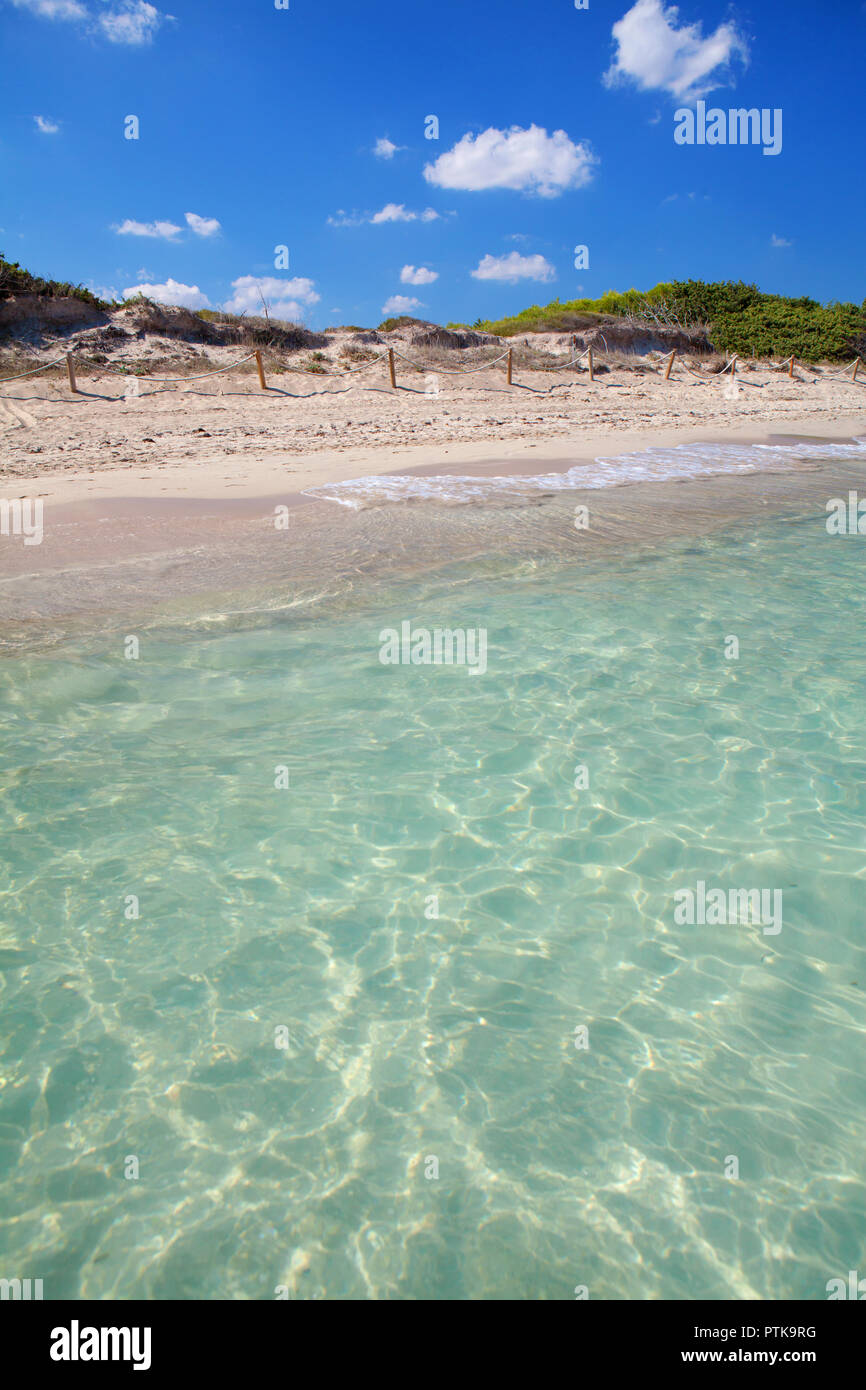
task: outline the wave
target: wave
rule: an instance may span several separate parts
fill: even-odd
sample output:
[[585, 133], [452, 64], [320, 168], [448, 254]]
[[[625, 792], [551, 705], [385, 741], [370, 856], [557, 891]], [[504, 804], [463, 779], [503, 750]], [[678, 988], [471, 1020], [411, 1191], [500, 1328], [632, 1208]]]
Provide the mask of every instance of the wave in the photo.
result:
[[799, 464], [845, 458], [866, 459], [866, 438], [856, 438], [849, 442], [730, 445], [710, 443], [655, 447], [584, 462], [564, 471], [527, 475], [481, 477], [469, 475], [415, 476], [395, 474], [363, 477], [305, 489], [305, 495], [322, 498], [356, 510], [396, 502], [432, 501], [454, 505], [480, 500], [530, 496], [534, 493], [600, 489], [636, 482], [668, 480], [795, 469]]

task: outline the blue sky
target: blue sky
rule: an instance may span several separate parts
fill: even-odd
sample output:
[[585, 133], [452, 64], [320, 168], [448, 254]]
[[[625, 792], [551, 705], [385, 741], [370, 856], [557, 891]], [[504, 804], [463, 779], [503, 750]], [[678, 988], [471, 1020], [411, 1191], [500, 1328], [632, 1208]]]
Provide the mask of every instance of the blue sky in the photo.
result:
[[[386, 313], [408, 312], [441, 322], [501, 316], [538, 303], [681, 278], [754, 280], [768, 291], [861, 302], [866, 294], [864, 147], [860, 116], [866, 13], [864, 0], [758, 0], [731, 4], [707, 0], [590, 0], [582, 10], [571, 0], [377, 0], [288, 0], [167, 0], [167, 9], [143, 0], [0, 0], [3, 70], [0, 109], [0, 249], [38, 274], [77, 281], [119, 297], [145, 284], [155, 299], [258, 313], [263, 293], [273, 315], [298, 318], [313, 326], [378, 323]], [[767, 156], [760, 144], [682, 145], [674, 141], [675, 113], [701, 100], [709, 107], [782, 110], [782, 152]], [[589, 267], [574, 268], [577, 245], [588, 247]], [[139, 139], [125, 139], [128, 116], [138, 117]]]

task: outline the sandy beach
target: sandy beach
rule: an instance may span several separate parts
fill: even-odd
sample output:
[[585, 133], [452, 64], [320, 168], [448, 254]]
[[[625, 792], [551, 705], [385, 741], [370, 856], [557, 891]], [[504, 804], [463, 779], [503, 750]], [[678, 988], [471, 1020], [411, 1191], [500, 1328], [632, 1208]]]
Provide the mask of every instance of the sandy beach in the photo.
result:
[[[729, 377], [698, 379], [682, 370], [666, 383], [659, 374], [612, 371], [590, 383], [585, 375], [530, 373], [510, 387], [494, 372], [466, 380], [440, 375], [438, 396], [399, 382], [396, 391], [376, 380], [347, 389], [297, 376], [264, 393], [248, 373], [160, 389], [142, 382], [139, 395], [121, 395], [116, 378], [80, 377], [76, 397], [57, 379], [20, 383], [0, 397], [0, 499], [42, 502], [45, 536], [36, 546], [9, 535], [0, 546], [0, 617], [13, 624], [52, 614], [111, 611], [148, 601], [290, 579], [301, 587], [383, 565], [436, 562], [454, 546], [472, 554], [485, 547], [485, 516], [504, 490], [483, 480], [514, 478], [520, 504], [551, 493], [525, 480], [549, 480], [574, 499], [586, 476], [595, 518], [593, 541], [620, 528], [623, 515], [649, 497], [658, 528], [713, 526], [770, 495], [747, 485], [752, 468], [735, 464], [728, 477], [695, 478], [685, 490], [669, 472], [666, 451], [694, 445], [714, 459], [716, 446], [845, 442], [866, 432], [866, 383], [802, 372], [794, 378], [761, 368], [746, 370], [732, 387]], [[467, 515], [438, 534], [428, 507], [403, 509], [397, 526], [386, 487], [371, 499], [352, 491], [357, 480], [387, 479], [404, 495], [408, 480], [434, 480], [430, 496], [454, 504]], [[294, 517], [289, 555], [274, 526], [275, 509], [289, 507]], [[662, 464], [643, 467], [645, 450], [662, 451]], [[806, 489], [804, 475], [795, 473], [781, 487]], [[369, 501], [379, 517], [351, 520]], [[599, 485], [597, 460], [605, 460], [606, 479]], [[675, 520], [685, 503], [687, 519]]]
[[297, 495], [312, 487], [362, 476], [419, 470], [442, 472], [538, 471], [542, 454], [547, 468], [570, 468], [578, 461], [661, 445], [696, 441], [757, 442], [774, 433], [842, 440], [866, 428], [866, 382], [799, 371], [796, 378], [761, 368], [743, 373], [732, 389], [729, 376], [697, 380], [679, 368], [668, 383], [660, 376], [613, 370], [589, 384], [585, 374], [528, 372], [510, 388], [499, 371], [464, 380], [440, 375], [438, 396], [424, 392], [425, 377], [409, 377], [394, 390], [378, 381], [346, 386], [299, 376], [261, 393], [254, 377], [241, 375], [159, 389], [142, 382], [139, 396], [124, 396], [115, 377], [79, 378], [79, 395], [71, 396], [65, 382], [42, 380], [7, 385], [0, 400], [0, 497], [40, 496], [47, 506], [107, 497], [234, 499]]
[[[454, 479], [449, 501], [468, 499], [467, 511], [478, 516], [486, 479], [570, 475], [561, 485], [578, 489], [598, 459], [612, 460], [607, 484], [592, 497], [615, 517], [622, 506], [615, 482], [634, 483], [621, 456], [688, 445], [749, 445], [800, 440], [843, 442], [866, 432], [866, 383], [799, 371], [794, 379], [766, 368], [747, 368], [732, 386], [730, 377], [695, 378], [682, 369], [667, 383], [660, 374], [609, 371], [590, 383], [585, 374], [533, 372], [509, 387], [499, 372], [467, 378], [437, 376], [438, 394], [428, 394], [409, 378], [395, 390], [375, 379], [346, 386], [294, 375], [263, 393], [254, 375], [239, 374], [163, 388], [142, 381], [138, 395], [120, 393], [116, 377], [80, 377], [75, 397], [60, 380], [43, 378], [7, 386], [0, 402], [0, 499], [41, 501], [45, 536], [37, 546], [12, 535], [0, 547], [1, 613], [11, 622], [51, 611], [99, 610], [164, 588], [167, 596], [191, 589], [230, 587], [272, 574], [273, 552], [261, 537], [274, 534], [274, 509], [286, 506], [305, 518], [310, 554], [302, 561], [296, 520], [291, 550], [296, 574], [343, 570], [342, 547], [351, 533], [352, 565], [367, 566], [368, 554], [404, 556], [410, 546], [430, 555], [436, 544], [417, 519], [403, 523], [400, 536], [347, 527], [347, 511], [327, 489], [362, 479]], [[716, 505], [723, 516], [745, 480], [734, 475]], [[680, 491], [661, 471], [657, 507]]]
[[862, 86], [864, 4], [757, 6], [672, 0], [436, 6], [190, 3], [165, 13], [157, 0], [0, 0], [6, 44], [0, 140], [7, 199], [0, 253], [0, 1300], [47, 1303], [23, 1318], [19, 1357], [245, 1377], [305, 1322], [301, 1303], [519, 1303], [592, 1301], [590, 1339], [626, 1373], [689, 1363], [841, 1364], [846, 1342], [830, 1300], [866, 1298], [866, 946], [863, 939], [866, 347], [859, 128], [843, 101]]

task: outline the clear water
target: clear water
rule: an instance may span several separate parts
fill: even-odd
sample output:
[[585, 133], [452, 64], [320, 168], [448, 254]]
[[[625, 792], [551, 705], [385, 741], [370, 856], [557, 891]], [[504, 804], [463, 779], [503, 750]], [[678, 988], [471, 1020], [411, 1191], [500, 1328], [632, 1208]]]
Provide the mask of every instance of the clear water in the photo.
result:
[[[142, 631], [140, 660], [123, 660], [124, 626], [0, 662], [0, 1210], [4, 1219], [0, 1275], [44, 1279], [45, 1297], [270, 1299], [284, 1285], [292, 1298], [571, 1299], [580, 1284], [596, 1299], [825, 1298], [826, 1280], [866, 1266], [866, 954], [864, 948], [866, 705], [863, 698], [865, 537], [830, 538], [816, 513], [668, 541], [645, 554], [547, 559], [512, 576], [466, 563], [421, 579], [390, 578], [341, 608], [177, 624]], [[379, 631], [409, 618], [416, 626], [487, 627], [488, 672], [380, 664]], [[676, 925], [673, 893], [696, 884], [783, 890], [784, 927]], [[740, 638], [739, 661], [724, 659], [728, 635]], [[289, 790], [274, 788], [276, 766], [289, 767]], [[589, 788], [574, 788], [577, 764], [588, 768]], [[574, 1047], [577, 1027], [588, 1026], [588, 1050]], [[141, 917], [124, 917], [134, 893]]]
[[[568, 470], [540, 471], [521, 475], [519, 471], [482, 478], [464, 475], [378, 474], [307, 488], [306, 496], [325, 498], [355, 510], [392, 501], [434, 500], [451, 504], [469, 504], [478, 500], [567, 491], [606, 489], [633, 482], [687, 480], [710, 476], [762, 473], [772, 469], [786, 470], [827, 458], [827, 442], [781, 439], [775, 443], [731, 444], [694, 442], [648, 448], [580, 462]], [[866, 459], [866, 438], [856, 436], [847, 442], [835, 442], [832, 450], [834, 459]]]

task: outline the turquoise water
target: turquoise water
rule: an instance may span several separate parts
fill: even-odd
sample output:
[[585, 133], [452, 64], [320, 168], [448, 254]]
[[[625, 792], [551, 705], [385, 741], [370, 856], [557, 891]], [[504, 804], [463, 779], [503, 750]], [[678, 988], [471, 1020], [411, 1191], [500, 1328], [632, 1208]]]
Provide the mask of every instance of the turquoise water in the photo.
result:
[[[417, 580], [393, 578], [319, 614], [286, 611], [142, 628], [139, 660], [123, 659], [124, 625], [0, 663], [0, 1212], [5, 1220], [0, 1275], [43, 1278], [46, 1297], [268, 1299], [283, 1285], [291, 1298], [570, 1299], [581, 1284], [593, 1299], [826, 1298], [826, 1280], [866, 1266], [866, 1092], [864, 538], [830, 538], [815, 513], [671, 541], [639, 556], [552, 557], [517, 574], [464, 564]], [[380, 664], [379, 632], [402, 622], [488, 629], [488, 671]], [[676, 925], [674, 893], [697, 884], [783, 890], [784, 927]], [[739, 660], [724, 658], [729, 635], [740, 639]], [[274, 787], [276, 767], [288, 768], [288, 790]]]

